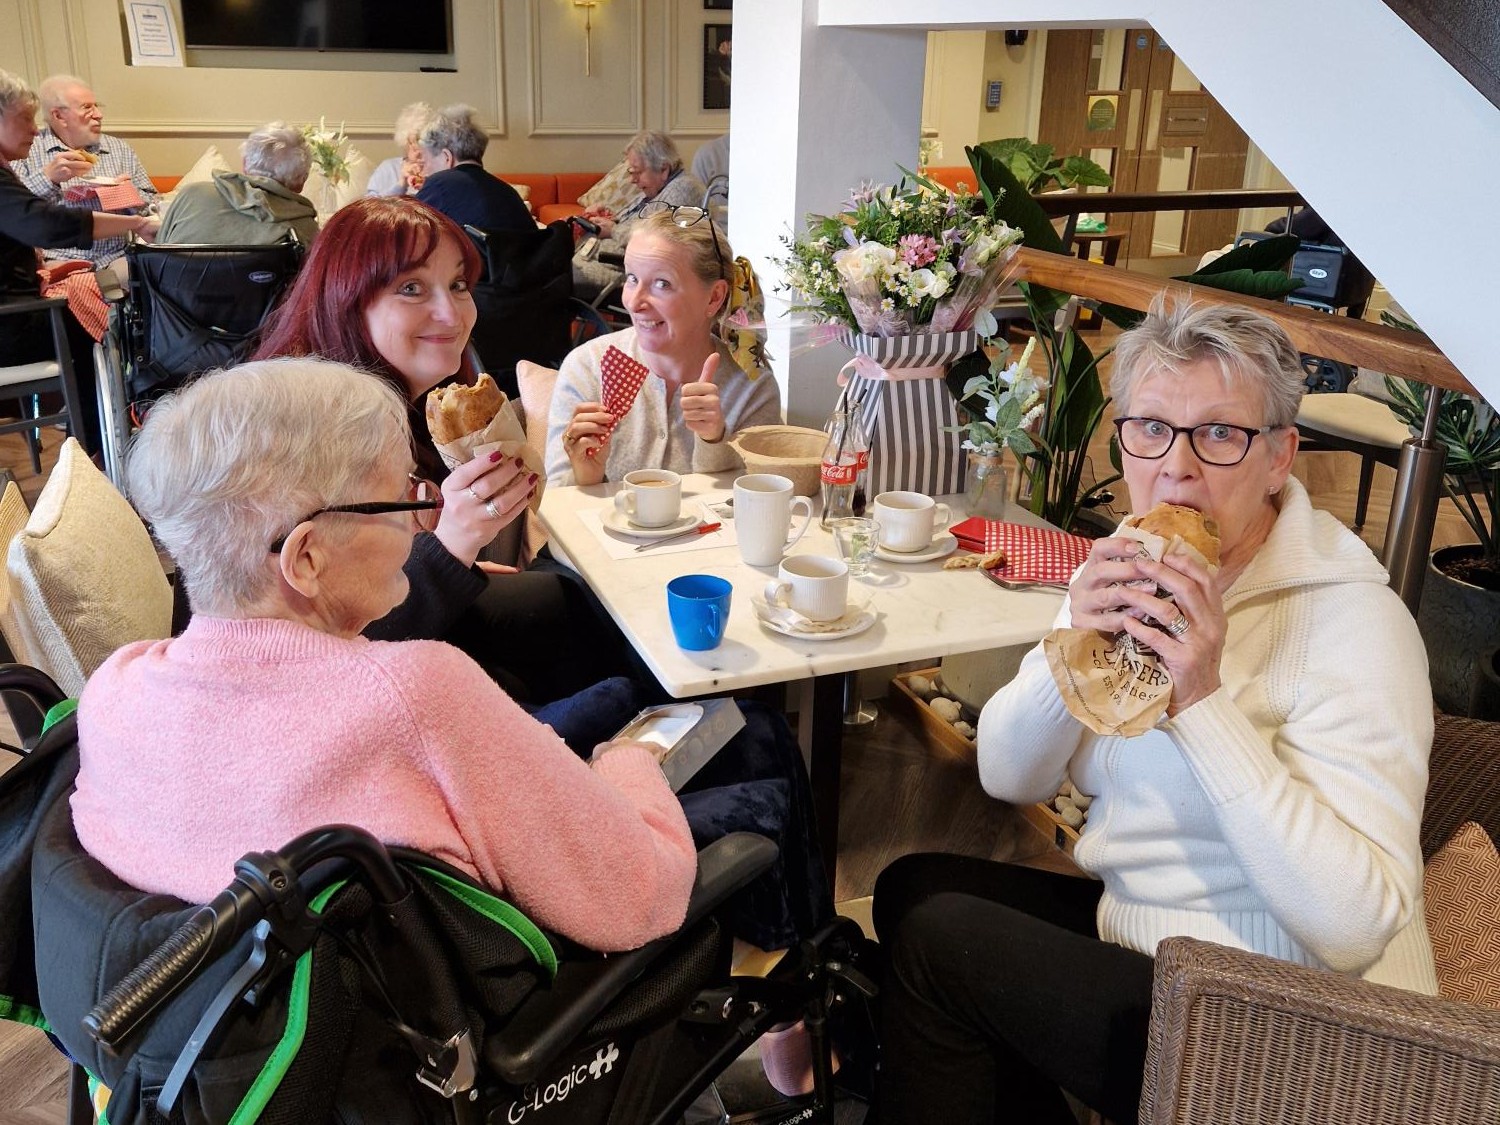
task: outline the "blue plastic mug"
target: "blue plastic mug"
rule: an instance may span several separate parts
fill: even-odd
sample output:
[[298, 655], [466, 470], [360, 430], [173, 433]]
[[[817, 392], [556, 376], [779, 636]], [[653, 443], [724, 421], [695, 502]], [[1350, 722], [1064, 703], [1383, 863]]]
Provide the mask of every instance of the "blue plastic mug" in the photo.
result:
[[700, 651], [714, 649], [722, 641], [728, 622], [732, 590], [731, 583], [717, 576], [694, 574], [673, 578], [667, 585], [668, 610], [676, 642], [683, 650]]

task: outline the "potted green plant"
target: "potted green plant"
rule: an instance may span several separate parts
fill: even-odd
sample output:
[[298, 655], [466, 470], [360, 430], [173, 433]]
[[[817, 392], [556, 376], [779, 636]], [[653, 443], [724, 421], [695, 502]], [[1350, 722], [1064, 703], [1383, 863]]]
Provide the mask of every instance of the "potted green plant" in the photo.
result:
[[[1485, 664], [1493, 680], [1500, 637], [1500, 415], [1485, 401], [1454, 391], [1442, 391], [1436, 434], [1447, 450], [1443, 489], [1473, 532], [1477, 542], [1440, 548], [1431, 553], [1417, 620], [1427, 646], [1435, 703], [1445, 711], [1467, 715], [1486, 692]], [[1423, 384], [1387, 377], [1385, 382], [1393, 410], [1414, 432], [1421, 433], [1429, 389]], [[1384, 315], [1384, 322], [1412, 329], [1409, 323]]]
[[949, 380], [963, 381], [959, 401], [967, 420], [958, 426], [944, 428], [964, 434], [962, 446], [970, 454], [966, 506], [969, 515], [989, 519], [1002, 519], [1008, 490], [1003, 458], [1007, 448], [1020, 461], [1038, 449], [1030, 431], [1039, 421], [1045, 409], [1042, 384], [1031, 371], [1030, 362], [1037, 343], [1033, 337], [1017, 360], [1006, 364], [1009, 347], [999, 349], [991, 361], [981, 349], [959, 360], [950, 371]]
[[1006, 166], [1015, 178], [1032, 195], [1052, 190], [1065, 190], [1090, 186], [1109, 187], [1113, 182], [1112, 176], [1101, 166], [1083, 155], [1056, 156], [1053, 145], [1030, 141], [1027, 137], [1015, 137], [981, 143], [978, 148]]

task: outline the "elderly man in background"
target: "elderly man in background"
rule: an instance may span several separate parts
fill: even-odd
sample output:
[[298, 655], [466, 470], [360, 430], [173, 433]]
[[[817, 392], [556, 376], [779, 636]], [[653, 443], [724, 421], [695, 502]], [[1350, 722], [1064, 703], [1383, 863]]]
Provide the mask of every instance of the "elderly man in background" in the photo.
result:
[[[85, 81], [73, 75], [55, 75], [43, 80], [38, 89], [46, 125], [33, 142], [26, 159], [14, 163], [11, 168], [32, 193], [49, 203], [103, 210], [95, 186], [82, 178], [132, 183], [150, 209], [158, 193], [132, 148], [124, 140], [102, 133], [103, 107]], [[46, 260], [86, 260], [96, 268], [111, 263], [123, 254], [124, 237], [97, 238], [90, 248], [45, 251]]]
[[211, 182], [194, 183], [179, 189], [167, 213], [158, 240], [164, 242], [236, 245], [266, 245], [290, 238], [309, 246], [318, 232], [315, 206], [300, 193], [309, 173], [311, 156], [307, 140], [299, 130], [278, 120], [253, 131], [242, 146], [243, 172], [218, 171]]
[[423, 130], [435, 115], [435, 110], [425, 102], [414, 102], [402, 108], [396, 119], [393, 136], [395, 143], [402, 148], [403, 154], [381, 162], [370, 176], [366, 191], [366, 196], [391, 196], [414, 195], [421, 189], [425, 176], [419, 141]]
[[640, 218], [649, 203], [702, 206], [705, 198], [705, 185], [684, 168], [682, 157], [672, 139], [664, 133], [647, 130], [633, 137], [623, 151], [627, 174], [642, 196], [617, 215], [604, 210], [589, 209], [583, 216], [599, 226], [599, 237], [584, 242], [575, 254], [573, 264], [575, 293], [588, 301], [613, 288], [623, 277], [621, 270], [598, 259], [602, 255], [623, 255], [631, 224]]
[[466, 105], [452, 105], [442, 110], [425, 125], [418, 140], [426, 179], [415, 197], [459, 223], [483, 229], [534, 231], [537, 227], [528, 207], [513, 187], [484, 169], [482, 161], [490, 138], [475, 119], [475, 109]]

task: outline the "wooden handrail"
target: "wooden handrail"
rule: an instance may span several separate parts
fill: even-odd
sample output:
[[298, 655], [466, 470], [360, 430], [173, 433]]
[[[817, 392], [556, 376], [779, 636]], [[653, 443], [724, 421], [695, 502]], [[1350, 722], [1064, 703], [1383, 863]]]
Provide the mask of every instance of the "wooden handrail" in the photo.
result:
[[1036, 195], [1032, 197], [1046, 214], [1056, 216], [1086, 212], [1093, 213], [1128, 213], [1303, 206], [1305, 201], [1298, 191], [1287, 189], [1218, 189], [1144, 193], [1065, 193]]
[[1300, 352], [1324, 357], [1480, 397], [1479, 392], [1424, 334], [1194, 285], [1023, 247], [1017, 254], [1020, 279], [1085, 297], [1144, 311], [1158, 293], [1211, 304], [1247, 306], [1265, 314], [1284, 328]]

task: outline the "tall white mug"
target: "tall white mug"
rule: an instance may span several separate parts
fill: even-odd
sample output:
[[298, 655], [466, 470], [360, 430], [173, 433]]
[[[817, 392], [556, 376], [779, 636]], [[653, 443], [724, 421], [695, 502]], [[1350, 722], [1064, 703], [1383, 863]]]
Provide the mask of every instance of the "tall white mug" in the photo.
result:
[[[773, 566], [778, 564], [788, 549], [802, 537], [812, 519], [812, 508], [808, 497], [793, 496], [793, 481], [783, 476], [772, 474], [750, 474], [737, 477], [734, 486], [733, 518], [740, 552], [744, 561], [751, 566]], [[800, 505], [804, 518], [795, 535], [790, 537], [792, 510]]]

